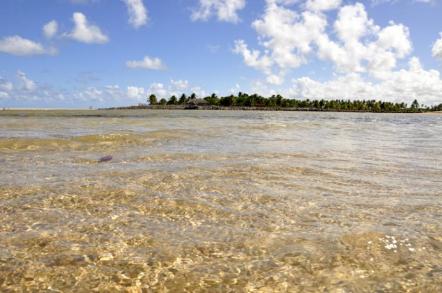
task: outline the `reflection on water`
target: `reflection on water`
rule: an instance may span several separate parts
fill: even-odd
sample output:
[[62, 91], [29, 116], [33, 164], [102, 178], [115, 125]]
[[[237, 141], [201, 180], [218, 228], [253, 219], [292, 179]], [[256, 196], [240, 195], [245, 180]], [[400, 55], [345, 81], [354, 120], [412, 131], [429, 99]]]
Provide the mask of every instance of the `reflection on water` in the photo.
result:
[[[441, 292], [442, 285], [442, 115], [429, 115], [274, 112], [136, 111], [10, 112], [0, 114], [0, 291], [26, 290], [31, 291], [86, 292], [90, 291], [163, 292], [284, 292], [289, 291], [324, 292]], [[101, 164], [96, 161], [103, 155], [113, 155], [113, 161]]]

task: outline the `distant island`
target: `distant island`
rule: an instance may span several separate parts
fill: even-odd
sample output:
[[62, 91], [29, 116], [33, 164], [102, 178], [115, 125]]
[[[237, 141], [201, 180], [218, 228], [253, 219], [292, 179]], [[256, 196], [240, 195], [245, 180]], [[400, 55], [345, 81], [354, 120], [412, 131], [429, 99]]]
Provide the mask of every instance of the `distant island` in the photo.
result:
[[442, 111], [442, 104], [431, 106], [420, 105], [416, 98], [409, 106], [405, 103], [399, 103], [387, 102], [376, 100], [360, 100], [338, 99], [331, 100], [323, 99], [318, 100], [302, 99], [289, 99], [285, 98], [280, 95], [273, 95], [268, 98], [255, 94], [250, 95], [246, 93], [239, 92], [238, 95], [232, 95], [219, 97], [215, 94], [202, 98], [197, 98], [196, 93], [189, 96], [182, 94], [179, 99], [173, 95], [167, 100], [163, 98], [158, 101], [157, 97], [153, 93], [148, 97], [147, 104], [140, 104], [133, 106], [124, 107], [106, 108], [106, 110], [127, 109], [143, 109], [196, 110], [256, 110], [279, 111], [319, 111], [342, 112], [364, 112], [387, 113], [417, 113]]

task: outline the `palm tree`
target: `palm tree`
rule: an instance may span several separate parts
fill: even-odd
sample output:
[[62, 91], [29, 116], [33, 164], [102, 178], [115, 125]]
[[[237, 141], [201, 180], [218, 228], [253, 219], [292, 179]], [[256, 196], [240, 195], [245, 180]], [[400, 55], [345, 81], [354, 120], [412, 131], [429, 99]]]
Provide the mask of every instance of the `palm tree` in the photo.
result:
[[156, 96], [153, 94], [152, 93], [149, 97], [149, 104], [152, 105], [156, 105], [158, 103], [157, 100]]
[[412, 103], [411, 105], [411, 109], [415, 110], [419, 109], [419, 104], [416, 98]]
[[186, 95], [183, 93], [180, 98], [178, 102], [178, 104], [182, 105], [183, 103], [184, 105], [187, 99]]
[[175, 105], [177, 104], [177, 100], [176, 96], [172, 95], [174, 96], [170, 97], [169, 101], [166, 103], [169, 105]]

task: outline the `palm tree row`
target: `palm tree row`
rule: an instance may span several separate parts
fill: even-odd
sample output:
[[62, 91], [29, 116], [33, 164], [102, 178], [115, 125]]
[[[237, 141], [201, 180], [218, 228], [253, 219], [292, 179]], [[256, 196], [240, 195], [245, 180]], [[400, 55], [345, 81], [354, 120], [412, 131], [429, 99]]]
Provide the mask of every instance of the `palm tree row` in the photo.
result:
[[220, 97], [215, 94], [208, 96], [203, 99], [198, 99], [195, 93], [189, 96], [182, 94], [179, 99], [175, 96], [172, 96], [167, 100], [163, 98], [159, 102], [154, 94], [150, 95], [147, 102], [151, 105], [160, 105], [164, 106], [171, 105], [186, 105], [209, 106], [213, 109], [224, 108], [251, 108], [282, 109], [299, 110], [322, 111], [350, 111], [373, 112], [415, 112], [438, 111], [442, 111], [442, 104], [435, 106], [429, 107], [419, 104], [416, 99], [409, 107], [406, 103], [400, 103], [386, 102], [374, 100], [356, 100], [340, 99], [328, 100], [322, 99], [318, 100], [302, 99], [287, 99], [279, 95], [273, 95], [267, 98], [256, 94], [249, 95], [245, 93], [240, 92], [236, 95], [232, 95]]

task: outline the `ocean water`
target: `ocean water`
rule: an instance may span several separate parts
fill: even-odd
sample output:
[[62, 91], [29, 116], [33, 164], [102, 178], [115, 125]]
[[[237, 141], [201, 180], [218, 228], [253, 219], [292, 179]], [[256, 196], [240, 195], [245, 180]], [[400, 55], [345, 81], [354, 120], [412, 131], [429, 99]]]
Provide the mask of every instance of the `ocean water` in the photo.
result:
[[[435, 292], [442, 292], [442, 114], [394, 114], [216, 111], [132, 111], [0, 111], [0, 291], [91, 292]], [[106, 155], [114, 157], [110, 162], [98, 163], [99, 158]]]

